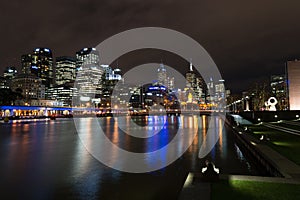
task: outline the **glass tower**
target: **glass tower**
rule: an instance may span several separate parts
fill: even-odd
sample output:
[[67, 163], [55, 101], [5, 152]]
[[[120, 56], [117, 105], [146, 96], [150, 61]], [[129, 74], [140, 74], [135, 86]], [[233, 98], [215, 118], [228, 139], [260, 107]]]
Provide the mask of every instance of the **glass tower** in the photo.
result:
[[56, 60], [56, 75], [55, 73], [56, 81], [56, 85], [60, 85], [65, 84], [69, 82], [75, 81], [76, 75], [76, 60], [74, 57], [70, 57], [64, 56], [62, 57], [57, 57]]
[[30, 71], [33, 75], [34, 74], [42, 80], [42, 82], [47, 88], [52, 86], [53, 84], [53, 77], [54, 79], [53, 72], [53, 59], [51, 50], [47, 48], [36, 48], [31, 56], [31, 64]]

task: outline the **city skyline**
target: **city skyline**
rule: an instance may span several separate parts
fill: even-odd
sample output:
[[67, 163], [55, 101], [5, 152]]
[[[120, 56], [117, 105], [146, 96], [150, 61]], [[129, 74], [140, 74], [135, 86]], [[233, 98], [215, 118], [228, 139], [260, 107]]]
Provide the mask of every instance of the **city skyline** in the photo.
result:
[[[0, 69], [10, 66], [20, 67], [19, 56], [38, 46], [48, 47], [55, 52], [55, 56], [72, 56], [73, 49], [80, 49], [85, 46], [95, 46], [110, 36], [132, 28], [150, 26], [166, 27], [185, 33], [198, 41], [209, 52], [219, 68], [226, 83], [227, 87], [239, 93], [254, 82], [268, 77], [271, 71], [275, 74], [282, 74], [284, 70], [284, 64], [287, 60], [291, 60], [300, 57], [299, 36], [300, 30], [297, 25], [299, 16], [297, 9], [300, 3], [296, 1], [288, 1], [283, 4], [278, 2], [270, 1], [252, 1], [245, 4], [238, 1], [215, 2], [211, 1], [192, 1], [184, 2], [162, 1], [141, 2], [134, 0], [121, 1], [123, 2], [99, 1], [76, 1], [72, 4], [62, 1], [57, 2], [45, 1], [41, 4], [34, 1], [20, 2], [3, 2], [1, 13], [2, 19], [0, 23], [1, 27], [5, 27], [0, 34], [2, 39], [0, 61]], [[127, 58], [119, 60], [120, 65], [124, 67], [123, 72], [131, 68]], [[171, 59], [167, 59], [166, 63], [179, 69], [185, 65], [176, 63]], [[162, 56], [157, 56], [150, 54], [154, 60], [159, 61]], [[138, 54], [141, 58], [147, 56]], [[18, 13], [16, 16], [11, 13]]]
[[[153, 79], [154, 76], [156, 76], [156, 67], [162, 65], [166, 66], [171, 73], [171, 77], [180, 78], [193, 68], [190, 67], [193, 66], [191, 61], [189, 62], [180, 58], [176, 58], [177, 64], [174, 65], [177, 66], [180, 64], [185, 65], [179, 69], [164, 63], [164, 59], [169, 61], [166, 63], [172, 63], [171, 59], [176, 57], [169, 52], [157, 53], [160, 51], [154, 50], [141, 50], [135, 52], [138, 52], [138, 58], [137, 61], [131, 62], [133, 58], [135, 53], [130, 52], [124, 56], [127, 56], [130, 64], [126, 63], [125, 72], [131, 71], [132, 74], [129, 73], [127, 80], [130, 84], [134, 85], [146, 79], [150, 84], [154, 81], [158, 81], [157, 79]], [[51, 59], [51, 67], [53, 67], [53, 72], [56, 73], [56, 69], [61, 59], [74, 59], [75, 62], [77, 56], [78, 58], [78, 54], [88, 50], [97, 51], [95, 47], [84, 47], [79, 50], [73, 51], [73, 55], [62, 55], [52, 56], [52, 54], [55, 55], [53, 50], [47, 47], [34, 47], [31, 52], [24, 54], [20, 56], [20, 66], [14, 66], [10, 65], [3, 69], [2, 73], [0, 74], [4, 75], [8, 69], [12, 68], [17, 71], [18, 74], [24, 73], [24, 56], [34, 54], [45, 49], [50, 51], [53, 61]], [[270, 77], [279, 75], [286, 74], [286, 63], [290, 61], [298, 61], [298, 58], [293, 60], [288, 60], [283, 64], [281, 73], [277, 73], [265, 74], [267, 76], [257, 82], [259, 83], [270, 83], [271, 80]], [[149, 57], [143, 60], [143, 56], [139, 57], [142, 54], [146, 54], [143, 52], [150, 52], [150, 55], [158, 60], [158, 56], [160, 56], [160, 62], [149, 62]], [[240, 94], [250, 89], [251, 85], [245, 87], [240, 90], [236, 91], [235, 88], [231, 88], [227, 87], [227, 79], [226, 81], [226, 90], [234, 91], [234, 94]], [[123, 57], [122, 55], [121, 57], [113, 62], [110, 66], [114, 66], [114, 68], [119, 68], [123, 71], [125, 67], [119, 66], [119, 59]], [[109, 65], [106, 63], [101, 63], [101, 54], [102, 53], [98, 52], [99, 56], [98, 65]], [[140, 70], [145, 70], [145, 74], [147, 74], [147, 77], [139, 77], [143, 72]], [[55, 77], [53, 81], [54, 85], [56, 82]], [[80, 60], [76, 65], [83, 65], [80, 64]], [[183, 88], [182, 85], [177, 87], [179, 88]], [[25, 65], [27, 64], [25, 59]], [[133, 69], [137, 67], [139, 69]], [[30, 72], [34, 74], [36, 72]], [[75, 67], [78, 68], [78, 66]], [[152, 77], [152, 79], [149, 78]]]
[[[21, 64], [20, 67], [10, 66], [6, 67], [1, 73], [0, 71], [0, 76], [11, 78], [18, 74], [26, 74], [30, 73], [34, 74], [39, 77], [41, 76], [37, 72], [37, 62], [38, 57], [34, 54], [46, 51], [46, 58], [51, 61], [45, 60], [49, 66], [50, 65], [53, 72], [52, 84], [57, 85], [63, 84], [67, 82], [71, 82], [76, 79], [75, 72], [71, 71], [76, 69], [77, 72], [82, 66], [90, 64], [95, 64], [103, 67], [107, 66], [112, 67], [116, 69], [122, 68], [119, 64], [117, 60], [110, 65], [101, 61], [101, 53], [96, 48], [92, 47], [85, 47], [79, 50], [74, 51], [72, 56], [61, 55], [57, 56], [53, 56], [54, 51], [47, 47], [35, 47], [32, 51], [22, 55], [20, 57]], [[147, 63], [135, 66], [131, 69], [127, 71], [131, 73], [125, 73], [124, 76], [127, 82], [132, 85], [141, 84], [141, 82], [148, 83], [152, 83], [157, 82], [160, 84], [168, 86], [167, 79], [172, 79], [172, 81], [180, 79], [187, 73], [193, 70], [194, 66], [193, 65], [192, 60], [187, 64], [179, 71], [163, 62], [165, 58], [161, 57], [159, 62]], [[160, 67], [166, 68], [164, 72], [168, 71], [168, 76], [160, 78], [156, 76], [158, 71]], [[95, 58], [84, 57], [87, 55], [90, 55], [90, 52], [97, 52]], [[182, 83], [178, 85], [175, 84], [177, 88], [184, 88], [186, 83]], [[141, 76], [145, 73], [147, 76], [145, 77]], [[49, 57], [47, 57], [48, 52], [50, 52]], [[199, 74], [196, 71], [192, 73]], [[65, 80], [63, 83], [63, 76]], [[72, 78], [69, 76], [73, 76]]]
[[[0, 88], [10, 88], [14, 92], [22, 91], [24, 98], [23, 104], [44, 104], [49, 100], [55, 100], [54, 104], [59, 106], [66, 105], [71, 105], [72, 97], [78, 95], [78, 89], [75, 85], [80, 86], [82, 95], [95, 95], [95, 101], [107, 104], [110, 99], [114, 87], [117, 82], [121, 80], [122, 84], [126, 83], [127, 87], [130, 87], [132, 92], [143, 85], [150, 84], [156, 84], [165, 86], [171, 91], [176, 92], [180, 96], [183, 91], [185, 97], [181, 100], [183, 104], [188, 101], [193, 102], [193, 100], [188, 100], [189, 90], [193, 91], [200, 108], [203, 103], [207, 105], [216, 101], [215, 97], [227, 98], [228, 108], [233, 109], [234, 102], [243, 102], [239, 109], [244, 110], [254, 109], [255, 110], [269, 110], [265, 103], [270, 98], [277, 98], [279, 102], [278, 107], [279, 110], [295, 110], [294, 105], [298, 105], [296, 97], [291, 91], [297, 91], [298, 86], [289, 87], [290, 74], [297, 80], [299, 76], [294, 72], [289, 73], [289, 66], [284, 74], [269, 74], [270, 80], [258, 86], [257, 82], [253, 87], [245, 88], [241, 95], [236, 96], [236, 94], [232, 95], [228, 88], [224, 88], [225, 79], [221, 79], [222, 87], [219, 86], [218, 80], [211, 80], [205, 83], [203, 79], [196, 71], [191, 59], [188, 67], [186, 65], [184, 70], [178, 71], [172, 67], [164, 64], [162, 58], [160, 63], [149, 63], [137, 66], [128, 71], [124, 74], [119, 67], [118, 60], [114, 61], [114, 67], [101, 62], [100, 52], [95, 47], [86, 47], [76, 52], [76, 57], [64, 56], [53, 58], [51, 48], [35, 47], [32, 53], [21, 55], [22, 69], [18, 74], [15, 67], [7, 67], [3, 74]], [[215, 96], [211, 100], [208, 94], [211, 88]], [[288, 67], [291, 62], [299, 64], [298, 60], [286, 62]], [[222, 93], [227, 89], [226, 96]], [[19, 98], [15, 103], [20, 104]], [[33, 86], [30, 82], [37, 82]], [[80, 76], [76, 77], [79, 72]], [[182, 71], [186, 71], [183, 75]], [[294, 103], [290, 100], [294, 99]]]

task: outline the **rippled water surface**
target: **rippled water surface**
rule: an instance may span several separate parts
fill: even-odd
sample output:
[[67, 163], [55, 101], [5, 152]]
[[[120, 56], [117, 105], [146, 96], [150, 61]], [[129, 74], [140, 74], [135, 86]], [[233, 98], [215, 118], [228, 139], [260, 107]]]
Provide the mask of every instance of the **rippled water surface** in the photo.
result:
[[[243, 151], [235, 142], [229, 128], [221, 126], [221, 120], [217, 117], [209, 117], [204, 115], [200, 117], [190, 116], [172, 117], [156, 116], [129, 118], [131, 117], [113, 118], [101, 118], [97, 119], [107, 137], [114, 144], [126, 150], [133, 152], [152, 152], [162, 148], [174, 139], [180, 126], [189, 133], [195, 125], [195, 121], [200, 126], [192, 144], [183, 155], [168, 167], [153, 172], [143, 173], [125, 173], [105, 166], [91, 155], [83, 144], [76, 130], [73, 119], [60, 119], [53, 121], [48, 120], [6, 123], [0, 123], [0, 183], [1, 197], [41, 199], [64, 199], [68, 198], [85, 199], [175, 199], [179, 193], [188, 171], [200, 171], [206, 159], [213, 160], [222, 173], [228, 174], [265, 175], [263, 171], [249, 158], [245, 157]], [[215, 132], [218, 136], [217, 144], [204, 159], [198, 159], [199, 146], [204, 144], [208, 136], [207, 129], [211, 119], [215, 125]], [[85, 133], [86, 145], [95, 143], [91, 134], [91, 128], [90, 118], [83, 118], [79, 120]], [[164, 161], [166, 155], [162, 155], [160, 159]], [[181, 149], [181, 142], [178, 142], [178, 149]], [[145, 161], [151, 163], [151, 157]], [[135, 137], [140, 133], [142, 138]], [[153, 136], [147, 139], [147, 134]], [[116, 161], [117, 165], [123, 164]]]

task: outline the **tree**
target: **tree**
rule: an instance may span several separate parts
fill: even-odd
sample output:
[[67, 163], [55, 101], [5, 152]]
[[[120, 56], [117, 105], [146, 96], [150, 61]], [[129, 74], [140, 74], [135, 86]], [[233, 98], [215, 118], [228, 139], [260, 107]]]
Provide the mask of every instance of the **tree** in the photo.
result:
[[13, 105], [16, 100], [22, 100], [23, 98], [22, 91], [20, 88], [18, 91], [18, 88], [15, 92], [10, 89], [5, 88], [1, 88], [3, 89], [0, 89], [0, 105]]

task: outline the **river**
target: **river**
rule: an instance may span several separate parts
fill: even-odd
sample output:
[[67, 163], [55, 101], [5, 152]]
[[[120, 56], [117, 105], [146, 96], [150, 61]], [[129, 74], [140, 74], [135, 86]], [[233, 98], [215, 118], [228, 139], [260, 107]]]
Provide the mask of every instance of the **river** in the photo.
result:
[[[76, 119], [76, 127], [73, 119], [17, 121], [0, 124], [0, 192], [0, 198], [35, 199], [148, 199], [176, 199], [180, 191], [188, 172], [199, 172], [206, 159], [213, 161], [222, 174], [261, 175], [268, 175], [255, 162], [248, 158], [235, 142], [230, 128], [222, 125], [221, 118], [204, 116], [197, 117], [198, 129], [192, 143], [184, 154], [177, 159], [171, 164], [159, 170], [145, 173], [133, 173], [123, 172], [110, 168], [98, 161], [94, 155], [90, 152], [87, 146], [97, 142], [89, 135], [92, 128], [91, 120], [97, 121], [102, 128], [103, 132], [111, 142], [125, 150], [136, 153], [145, 152], [153, 152], [169, 144], [176, 135], [180, 124], [188, 130], [193, 130], [195, 116], [168, 117], [164, 116], [146, 116], [134, 117], [133, 122], [129, 116], [116, 119], [111, 117], [94, 119], [90, 118]], [[210, 119], [214, 121], [218, 136], [217, 143], [206, 157], [198, 159], [199, 147], [205, 143]], [[133, 133], [135, 127], [142, 129], [150, 134], [158, 130], [159, 134], [155, 134], [150, 138], [139, 138], [124, 133]], [[78, 133], [78, 126], [82, 126], [86, 137], [84, 139]], [[112, 153], [112, 161], [116, 162], [115, 166], [122, 165]], [[160, 160], [165, 160], [164, 153]], [[183, 147], [179, 141], [178, 148]], [[138, 125], [132, 127], [132, 122]], [[151, 156], [147, 162], [151, 163]]]

